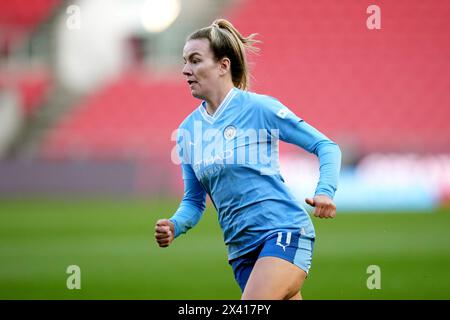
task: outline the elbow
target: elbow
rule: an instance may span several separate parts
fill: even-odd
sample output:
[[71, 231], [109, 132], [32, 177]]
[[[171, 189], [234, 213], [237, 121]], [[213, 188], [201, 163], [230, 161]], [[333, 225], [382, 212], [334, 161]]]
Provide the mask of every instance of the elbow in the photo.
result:
[[338, 159], [342, 159], [342, 153], [341, 149], [338, 144], [332, 141], [331, 142], [333, 145], [335, 149], [336, 156], [340, 158]]
[[188, 206], [198, 212], [202, 212], [204, 211], [206, 206], [206, 202], [204, 199], [188, 198], [184, 198], [182, 201], [182, 205]]
[[198, 201], [196, 206], [200, 212], [203, 212], [205, 210], [206, 206], [205, 201]]
[[329, 141], [328, 145], [325, 149], [325, 153], [329, 153], [333, 154], [333, 156], [339, 164], [339, 167], [342, 161], [342, 153], [341, 149], [338, 144], [330, 140]]
[[206, 198], [203, 196], [199, 196], [192, 199], [191, 198], [191, 203], [199, 212], [203, 212], [205, 210], [206, 206]]
[[318, 156], [325, 153], [333, 153], [337, 158], [338, 156], [340, 160], [342, 156], [342, 152], [341, 149], [338, 144], [333, 141], [328, 139], [325, 139], [320, 141], [315, 145], [312, 152]]

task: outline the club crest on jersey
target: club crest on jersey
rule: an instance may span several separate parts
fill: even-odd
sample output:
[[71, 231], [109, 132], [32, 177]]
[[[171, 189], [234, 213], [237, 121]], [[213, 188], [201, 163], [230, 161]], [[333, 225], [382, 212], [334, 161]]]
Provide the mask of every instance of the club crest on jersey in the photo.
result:
[[226, 140], [230, 140], [234, 138], [236, 135], [236, 131], [237, 131], [235, 126], [231, 125], [230, 125], [225, 128], [223, 133]]

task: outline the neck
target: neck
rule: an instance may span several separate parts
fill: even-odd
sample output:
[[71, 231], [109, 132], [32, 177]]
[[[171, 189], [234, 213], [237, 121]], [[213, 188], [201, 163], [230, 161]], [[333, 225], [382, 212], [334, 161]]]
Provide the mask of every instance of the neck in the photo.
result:
[[234, 86], [233, 84], [229, 84], [225, 86], [224, 86], [206, 98], [205, 97], [206, 105], [206, 110], [208, 114], [213, 115], [216, 111], [225, 98], [226, 96]]

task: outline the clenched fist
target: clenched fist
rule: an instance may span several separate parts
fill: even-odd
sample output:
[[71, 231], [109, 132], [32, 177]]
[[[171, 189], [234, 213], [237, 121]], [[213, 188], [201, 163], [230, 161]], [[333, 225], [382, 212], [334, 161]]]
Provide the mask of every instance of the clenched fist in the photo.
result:
[[168, 247], [174, 239], [174, 225], [170, 220], [166, 219], [161, 219], [156, 222], [155, 231], [155, 237], [156, 241], [160, 247]]
[[334, 218], [336, 215], [336, 207], [332, 199], [325, 195], [316, 195], [313, 199], [309, 198], [305, 198], [305, 202], [311, 206], [315, 207], [314, 211], [314, 215], [315, 217], [324, 218]]

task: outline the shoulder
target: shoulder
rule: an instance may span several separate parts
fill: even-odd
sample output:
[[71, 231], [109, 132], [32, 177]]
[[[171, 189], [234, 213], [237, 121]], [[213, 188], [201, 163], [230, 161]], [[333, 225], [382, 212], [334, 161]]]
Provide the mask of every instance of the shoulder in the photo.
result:
[[[279, 100], [269, 95], [249, 92], [251, 102], [250, 104], [253, 111], [254, 109], [258, 116], [267, 121], [273, 125], [274, 121], [280, 124], [279, 120], [290, 120], [295, 122], [302, 121], [302, 118], [301, 118]], [[289, 123], [290, 121], [285, 122]]]
[[177, 129], [174, 132], [176, 139], [177, 143], [179, 143], [187, 139], [189, 140], [193, 133], [196, 119], [198, 119], [199, 115], [198, 106], [179, 124]]
[[245, 94], [248, 102], [250, 104], [254, 107], [261, 108], [265, 108], [274, 106], [278, 105], [282, 105], [282, 104], [278, 99], [266, 94], [257, 93], [255, 92], [247, 91], [243, 94]]
[[285, 105], [276, 98], [269, 95], [252, 92], [247, 92], [248, 98], [248, 105], [254, 109], [265, 114], [268, 113], [279, 112], [280, 110], [287, 109]]

